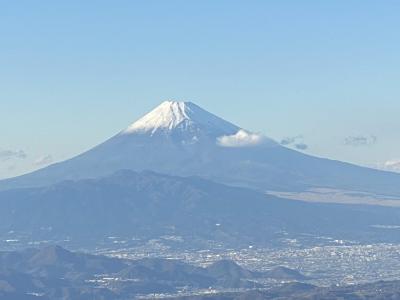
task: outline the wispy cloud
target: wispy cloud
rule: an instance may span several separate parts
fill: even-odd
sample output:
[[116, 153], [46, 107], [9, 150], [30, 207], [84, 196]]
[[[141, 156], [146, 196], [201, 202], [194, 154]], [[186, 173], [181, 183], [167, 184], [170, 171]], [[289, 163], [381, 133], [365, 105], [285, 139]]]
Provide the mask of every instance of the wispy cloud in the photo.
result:
[[355, 147], [362, 146], [369, 146], [373, 145], [377, 143], [377, 137], [373, 135], [357, 135], [355, 136], [349, 136], [345, 138], [344, 143], [347, 146], [351, 146]]
[[298, 150], [302, 150], [303, 151], [308, 149], [310, 147], [303, 141], [304, 139], [305, 138], [301, 135], [296, 135], [298, 136], [287, 137], [283, 138], [280, 143], [280, 144], [284, 146], [293, 147]]
[[291, 145], [293, 144], [300, 139], [304, 138], [302, 137], [304, 136], [299, 135], [298, 136], [288, 137], [283, 138], [280, 143], [285, 146]]
[[232, 135], [227, 135], [217, 138], [217, 143], [219, 146], [226, 147], [247, 147], [256, 146], [264, 143], [270, 140], [261, 134], [255, 133], [251, 133], [241, 129], [236, 134]]
[[52, 155], [46, 155], [38, 158], [34, 161], [34, 165], [39, 166], [47, 165], [52, 163], [53, 162], [53, 158]]
[[301, 143], [294, 144], [294, 147], [299, 150], [306, 150], [308, 149], [308, 145], [304, 143], [301, 142]]
[[2, 161], [6, 161], [12, 159], [24, 159], [28, 156], [27, 155], [24, 151], [20, 150], [1, 149], [0, 150], [0, 160]]

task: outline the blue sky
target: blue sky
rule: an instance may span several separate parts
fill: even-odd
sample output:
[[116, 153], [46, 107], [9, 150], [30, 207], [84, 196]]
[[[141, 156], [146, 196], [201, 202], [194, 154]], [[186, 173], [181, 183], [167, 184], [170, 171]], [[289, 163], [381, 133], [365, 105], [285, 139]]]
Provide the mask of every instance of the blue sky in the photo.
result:
[[307, 153], [371, 166], [400, 158], [400, 99], [400, 41], [398, 30], [400, 26], [400, 1], [341, 0], [333, 1], [227, 1], [221, 0], [181, 1], [167, 0], [151, 1], [0, 1], [0, 178], [14, 176], [75, 155], [105, 140], [166, 99], [188, 100], [247, 129], [261, 132], [277, 140], [299, 136], [296, 142], [308, 145]]

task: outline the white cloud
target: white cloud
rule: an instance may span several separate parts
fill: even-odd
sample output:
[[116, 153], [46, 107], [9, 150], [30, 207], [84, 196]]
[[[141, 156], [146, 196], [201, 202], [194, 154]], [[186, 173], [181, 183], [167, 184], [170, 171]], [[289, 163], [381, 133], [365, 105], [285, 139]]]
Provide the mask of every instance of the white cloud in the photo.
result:
[[34, 161], [34, 165], [39, 166], [47, 165], [53, 162], [53, 157], [50, 155], [46, 155], [41, 157], [40, 157]]
[[264, 143], [269, 140], [269, 139], [262, 135], [257, 133], [251, 133], [246, 131], [242, 129], [240, 129], [236, 134], [232, 135], [228, 135], [222, 136], [217, 138], [217, 143], [219, 146], [226, 147], [247, 147], [256, 146], [261, 144]]
[[400, 159], [392, 159], [384, 162], [374, 163], [376, 164], [371, 164], [370, 167], [381, 170], [386, 171], [396, 172], [400, 173]]
[[383, 163], [383, 164], [382, 168], [389, 171], [400, 172], [400, 159], [395, 159], [393, 160], [389, 160]]

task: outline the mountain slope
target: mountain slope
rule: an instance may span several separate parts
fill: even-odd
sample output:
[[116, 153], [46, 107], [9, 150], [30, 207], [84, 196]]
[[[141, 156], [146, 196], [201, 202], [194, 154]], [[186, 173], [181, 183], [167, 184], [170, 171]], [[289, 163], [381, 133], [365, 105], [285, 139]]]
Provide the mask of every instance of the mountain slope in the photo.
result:
[[108, 177], [75, 181], [67, 181], [47, 187], [11, 190], [0, 192], [0, 236], [8, 240], [11, 232], [29, 236], [29, 240], [50, 239], [69, 239], [73, 241], [83, 241], [92, 246], [106, 237], [116, 236], [130, 240], [134, 237], [147, 240], [167, 235], [181, 236], [185, 242], [185, 247], [196, 247], [206, 241], [210, 240], [229, 245], [238, 246], [279, 244], [283, 232], [288, 233], [283, 238], [297, 237], [301, 234], [332, 236], [338, 239], [352, 239], [372, 241], [395, 241], [399, 239], [396, 231], [382, 230], [372, 225], [397, 225], [400, 217], [400, 209], [383, 207], [327, 204], [314, 204], [275, 198], [247, 189], [227, 186], [194, 177], [185, 178], [162, 175], [150, 172], [137, 173], [130, 171], [120, 171]]
[[179, 102], [167, 101], [120, 133], [105, 142], [74, 158], [26, 175], [6, 180], [0, 181], [0, 190], [22, 187], [42, 186], [68, 179], [96, 178], [110, 174], [120, 169], [129, 169], [137, 171], [150, 170], [162, 173], [181, 176], [198, 176], [227, 184], [254, 188], [262, 190], [296, 191], [319, 187], [367, 192], [380, 195], [400, 196], [400, 174], [380, 171], [331, 160], [314, 157], [283, 147], [266, 137], [246, 131], [207, 112], [191, 102]]

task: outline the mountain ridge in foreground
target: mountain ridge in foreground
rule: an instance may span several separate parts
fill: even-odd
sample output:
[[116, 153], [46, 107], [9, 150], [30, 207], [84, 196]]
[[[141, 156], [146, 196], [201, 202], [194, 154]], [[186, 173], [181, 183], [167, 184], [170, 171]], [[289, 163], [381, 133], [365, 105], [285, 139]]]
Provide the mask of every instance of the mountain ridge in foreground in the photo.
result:
[[150, 170], [155, 172], [179, 176], [197, 176], [230, 185], [247, 187], [264, 191], [285, 191], [294, 192], [317, 188], [328, 188], [332, 189], [367, 192], [376, 195], [400, 196], [400, 174], [370, 169], [332, 160], [315, 157], [283, 147], [271, 139], [260, 134], [249, 132], [208, 112], [191, 102], [166, 101], [149, 113], [110, 139], [86, 152], [66, 161], [54, 164], [29, 174], [0, 181], [0, 190], [25, 187], [44, 186], [65, 180], [97, 178], [111, 174], [121, 169], [128, 169], [136, 171]]
[[105, 300], [154, 299], [155, 294], [170, 300], [248, 300], [317, 299], [325, 300], [340, 299], [398, 299], [400, 294], [400, 280], [371, 282], [356, 285], [321, 287], [311, 284], [308, 278], [296, 270], [285, 268], [285, 273], [275, 276], [275, 269], [283, 269], [280, 267], [263, 272], [251, 271], [231, 260], [217, 261], [210, 265], [201, 267], [193, 265], [181, 260], [158, 258], [149, 258], [130, 260], [68, 251], [58, 246], [51, 245], [41, 248], [32, 248], [18, 251], [0, 252], [0, 300], [11, 300], [85, 300], [90, 299]]
[[[211, 287], [216, 289], [251, 288], [263, 287], [262, 283], [254, 282], [254, 280], [264, 278], [280, 280], [282, 276], [276, 276], [273, 268], [268, 272], [257, 272], [248, 270], [231, 260], [218, 261], [208, 266], [202, 267], [193, 265], [181, 260], [149, 257], [133, 260], [116, 258], [69, 251], [58, 246], [50, 245], [42, 248], [31, 248], [18, 251], [0, 252], [0, 299], [13, 299], [24, 300], [28, 299], [49, 300], [57, 299], [70, 300], [84, 300], [88, 299], [115, 300], [137, 299], [139, 295], [152, 299], [155, 294], [176, 294], [180, 291], [197, 293]], [[307, 278], [296, 270], [287, 269], [285, 278], [292, 281], [297, 279], [306, 280]]]

